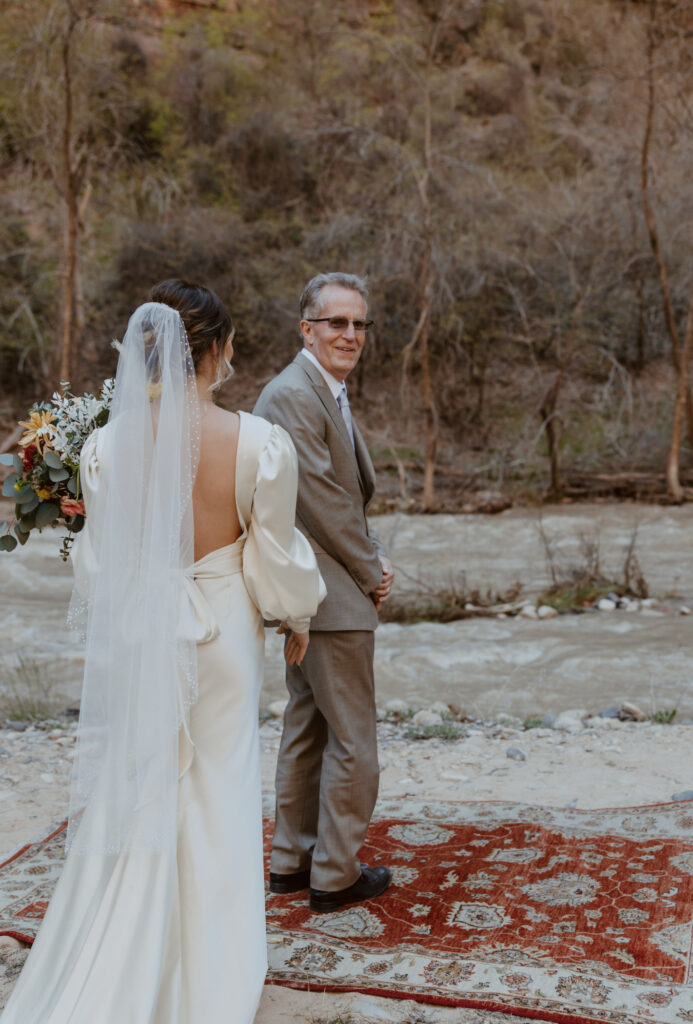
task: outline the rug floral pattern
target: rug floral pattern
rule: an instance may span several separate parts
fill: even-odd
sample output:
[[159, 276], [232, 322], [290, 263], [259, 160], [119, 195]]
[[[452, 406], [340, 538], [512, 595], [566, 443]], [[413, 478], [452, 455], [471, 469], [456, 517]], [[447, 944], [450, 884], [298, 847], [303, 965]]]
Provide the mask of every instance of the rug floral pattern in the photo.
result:
[[366, 862], [389, 864], [393, 870], [393, 886], [382, 898], [326, 915], [311, 913], [305, 894], [268, 897], [270, 980], [285, 984], [357, 990], [521, 1014], [558, 1022], [624, 1024], [693, 1022], [693, 978], [691, 967], [693, 936], [693, 816], [690, 804], [586, 812], [498, 803], [442, 803], [405, 801], [381, 801], [362, 856]]
[[[267, 895], [270, 982], [301, 987], [352, 990], [511, 1013], [567, 1024], [676, 1024], [693, 1023], [693, 808], [688, 804], [585, 812], [501, 803], [459, 803], [388, 800], [380, 803], [362, 857], [370, 863], [386, 863], [393, 868], [393, 885], [382, 898], [326, 915], [310, 912], [306, 891], [292, 896]], [[59, 828], [46, 840], [26, 848], [0, 867], [0, 933], [33, 939], [60, 868], [64, 835]], [[268, 851], [272, 824], [268, 822], [266, 845]]]

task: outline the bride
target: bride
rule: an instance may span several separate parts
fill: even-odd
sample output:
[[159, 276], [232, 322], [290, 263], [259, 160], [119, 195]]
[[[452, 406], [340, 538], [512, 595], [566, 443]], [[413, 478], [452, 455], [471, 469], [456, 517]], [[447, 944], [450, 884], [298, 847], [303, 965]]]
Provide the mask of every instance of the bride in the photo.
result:
[[283, 430], [247, 413], [229, 413], [213, 405], [212, 393], [230, 369], [233, 330], [230, 317], [216, 296], [206, 289], [176, 279], [159, 284], [132, 317], [120, 350], [110, 422], [91, 436], [82, 451], [80, 476], [89, 517], [73, 553], [77, 593], [86, 622], [85, 667], [65, 866], [36, 941], [0, 1021], [11, 1024], [252, 1024], [266, 972], [258, 703], [263, 671], [263, 617], [281, 620], [287, 661], [300, 663], [308, 644], [308, 625], [325, 593], [312, 550], [294, 526], [298, 463], [290, 438]]

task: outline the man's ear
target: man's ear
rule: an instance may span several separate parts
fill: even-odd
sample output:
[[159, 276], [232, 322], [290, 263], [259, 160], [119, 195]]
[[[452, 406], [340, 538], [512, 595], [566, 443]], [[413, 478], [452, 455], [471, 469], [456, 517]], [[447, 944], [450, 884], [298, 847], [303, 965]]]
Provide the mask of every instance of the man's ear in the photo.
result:
[[300, 330], [305, 344], [309, 349], [312, 348], [313, 341], [312, 332], [312, 324], [305, 320], [300, 321]]

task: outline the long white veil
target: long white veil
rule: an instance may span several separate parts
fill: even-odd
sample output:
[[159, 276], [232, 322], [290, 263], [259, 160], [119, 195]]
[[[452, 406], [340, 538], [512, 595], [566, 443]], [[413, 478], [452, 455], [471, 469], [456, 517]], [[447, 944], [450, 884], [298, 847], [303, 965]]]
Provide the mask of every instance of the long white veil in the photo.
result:
[[67, 846], [78, 853], [115, 853], [135, 849], [168, 850], [176, 835], [179, 730], [197, 696], [196, 642], [179, 634], [184, 569], [194, 562], [192, 492], [199, 456], [199, 410], [193, 362], [180, 313], [161, 303], [146, 303], [134, 312], [121, 346], [110, 418], [98, 437], [99, 486], [88, 510], [87, 527], [99, 570], [91, 578], [87, 602], [85, 665], [76, 757], [74, 761]]

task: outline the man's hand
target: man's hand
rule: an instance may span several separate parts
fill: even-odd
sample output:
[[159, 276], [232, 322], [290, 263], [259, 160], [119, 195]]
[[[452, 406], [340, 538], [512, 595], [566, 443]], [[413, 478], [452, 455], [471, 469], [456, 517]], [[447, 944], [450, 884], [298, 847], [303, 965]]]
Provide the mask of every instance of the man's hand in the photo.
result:
[[371, 594], [372, 599], [376, 607], [376, 611], [380, 611], [382, 605], [390, 596], [394, 580], [394, 570], [391, 562], [387, 557], [379, 556], [383, 571], [383, 575], [380, 583]]
[[286, 634], [288, 638], [285, 645], [284, 657], [288, 665], [300, 665], [306, 653], [309, 643], [309, 631], [302, 633], [298, 633], [289, 629], [286, 623], [282, 623], [276, 631], [279, 634]]

